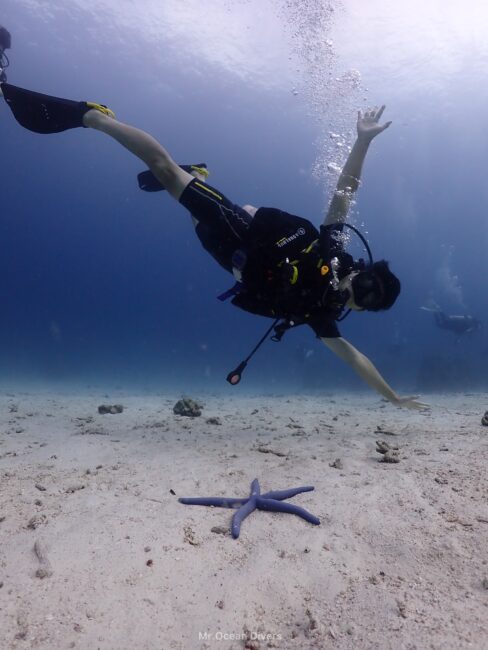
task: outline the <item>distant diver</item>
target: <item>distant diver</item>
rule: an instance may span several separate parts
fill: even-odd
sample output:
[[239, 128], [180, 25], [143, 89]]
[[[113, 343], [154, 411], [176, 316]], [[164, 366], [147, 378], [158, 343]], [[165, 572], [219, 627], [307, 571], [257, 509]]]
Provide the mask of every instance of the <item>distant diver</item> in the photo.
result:
[[[377, 311], [389, 309], [400, 294], [400, 283], [384, 260], [374, 262], [366, 240], [346, 219], [352, 199], [359, 186], [363, 163], [372, 140], [391, 124], [379, 124], [385, 106], [358, 113], [356, 140], [341, 173], [324, 222], [319, 231], [310, 221], [275, 208], [240, 206], [230, 202], [219, 190], [205, 183], [208, 173], [205, 164], [179, 166], [153, 137], [141, 130], [117, 121], [113, 112], [104, 105], [87, 102], [78, 102], [36, 93], [3, 82], [0, 87], [9, 106], [18, 122], [26, 128], [39, 133], [53, 133], [77, 127], [93, 128], [110, 136], [145, 163], [150, 169], [139, 176], [140, 188], [150, 191], [166, 189], [171, 196], [190, 212], [201, 244], [217, 262], [235, 277], [236, 284], [219, 298], [231, 297], [233, 304], [251, 313], [274, 319], [273, 324], [248, 356], [226, 379], [233, 385], [237, 384], [249, 359], [274, 330], [273, 340], [278, 341], [290, 327], [307, 323], [330, 350], [351, 366], [366, 383], [394, 405], [421, 410], [429, 407], [412, 396], [401, 397], [389, 386], [369, 359], [341, 336], [336, 323], [351, 311]], [[362, 240], [370, 261], [356, 260], [344, 250], [344, 227], [352, 229]]]
[[0, 82], [5, 82], [7, 78], [5, 70], [9, 65], [9, 59], [4, 50], [11, 49], [11, 36], [7, 29], [0, 25]]
[[443, 311], [435, 312], [434, 313], [435, 322], [438, 327], [452, 332], [459, 336], [460, 335], [471, 333], [482, 328], [482, 322], [470, 315], [446, 315]]
[[421, 308], [425, 310], [433, 312], [434, 320], [435, 324], [441, 329], [450, 331], [457, 335], [457, 337], [482, 329], [483, 325], [481, 321], [474, 317], [468, 314], [460, 315], [449, 315], [442, 311], [434, 302], [429, 305]]

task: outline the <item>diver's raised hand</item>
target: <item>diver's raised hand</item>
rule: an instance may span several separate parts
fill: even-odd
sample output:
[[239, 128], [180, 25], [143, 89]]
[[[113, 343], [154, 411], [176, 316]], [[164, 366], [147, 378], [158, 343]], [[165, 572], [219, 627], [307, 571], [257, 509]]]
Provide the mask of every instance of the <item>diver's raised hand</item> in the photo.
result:
[[392, 401], [395, 405], [404, 408], [415, 410], [425, 411], [430, 409], [430, 405], [424, 402], [418, 401], [418, 396], [410, 396], [406, 397], [398, 397]]
[[378, 123], [385, 109], [385, 104], [378, 109], [376, 108], [367, 109], [364, 113], [362, 111], [358, 111], [357, 129], [358, 134], [358, 138], [368, 141], [372, 141], [371, 140], [390, 126], [391, 120], [381, 125]]

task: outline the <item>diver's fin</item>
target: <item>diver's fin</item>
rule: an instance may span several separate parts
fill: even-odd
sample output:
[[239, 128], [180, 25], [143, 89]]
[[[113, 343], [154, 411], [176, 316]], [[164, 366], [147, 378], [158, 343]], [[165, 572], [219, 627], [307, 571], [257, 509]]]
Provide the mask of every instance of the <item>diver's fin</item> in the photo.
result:
[[[162, 191], [166, 189], [162, 183], [158, 180], [150, 170], [148, 170], [138, 174], [138, 181], [140, 189], [147, 192], [155, 192]], [[195, 172], [207, 178], [209, 174], [206, 163], [199, 163], [201, 164], [187, 165], [180, 165], [181, 168], [189, 173]]]
[[105, 106], [89, 102], [71, 100], [47, 95], [20, 88], [7, 83], [2, 83], [2, 89], [4, 97], [19, 124], [31, 131], [44, 134], [61, 132], [73, 128], [84, 127], [82, 119], [87, 110], [95, 109], [115, 118], [112, 111]]

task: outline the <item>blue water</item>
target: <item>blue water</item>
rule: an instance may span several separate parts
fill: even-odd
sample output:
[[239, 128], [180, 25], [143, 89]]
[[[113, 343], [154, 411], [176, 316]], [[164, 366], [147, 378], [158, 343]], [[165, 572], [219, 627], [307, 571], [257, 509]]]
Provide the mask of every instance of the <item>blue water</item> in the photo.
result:
[[[487, 260], [488, 240], [486, 154], [487, 49], [478, 32], [484, 13], [464, 28], [455, 15], [443, 31], [430, 16], [416, 16], [420, 34], [383, 13], [387, 2], [378, 0], [367, 9], [354, 1], [341, 3], [332, 18], [320, 2], [270, 2], [260, 19], [259, 2], [221, 2], [217, 12], [201, 3], [141, 1], [138, 6], [110, 1], [74, 3], [3, 0], [0, 21], [13, 34], [8, 73], [10, 83], [55, 95], [107, 103], [122, 120], [148, 130], [182, 163], [206, 161], [211, 171], [210, 182], [237, 203], [276, 206], [321, 224], [335, 178], [327, 170], [327, 162], [343, 160], [328, 132], [338, 132], [350, 146], [358, 108], [387, 103], [386, 117], [394, 124], [371, 145], [352, 221], [366, 233], [375, 257], [388, 259], [402, 282], [402, 296], [388, 313], [351, 315], [341, 326], [342, 335], [368, 356], [396, 390], [478, 390], [487, 386], [488, 324]], [[104, 135], [79, 129], [47, 137], [21, 129], [3, 102], [0, 106], [1, 188], [0, 219], [0, 382], [119, 385], [131, 389], [221, 390], [225, 391], [357, 389], [363, 384], [304, 327], [289, 333], [280, 344], [267, 343], [252, 362], [239, 389], [227, 386], [224, 376], [250, 351], [269, 323], [215, 299], [234, 282], [200, 247], [187, 212], [165, 194], [146, 195], [138, 190], [136, 176], [145, 166]], [[432, 299], [450, 314], [471, 314], [484, 321], [485, 329], [461, 338], [435, 328], [432, 314], [419, 308]], [[351, 69], [360, 73], [360, 84], [348, 78]]]

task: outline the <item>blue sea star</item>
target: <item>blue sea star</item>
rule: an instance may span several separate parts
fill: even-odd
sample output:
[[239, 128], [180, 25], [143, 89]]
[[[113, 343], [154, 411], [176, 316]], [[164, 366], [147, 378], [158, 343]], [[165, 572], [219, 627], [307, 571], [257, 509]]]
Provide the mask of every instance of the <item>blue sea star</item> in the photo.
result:
[[315, 525], [320, 525], [320, 520], [303, 508], [290, 503], [283, 503], [283, 500], [290, 498], [300, 493], [314, 490], [314, 486], [308, 486], [276, 491], [270, 491], [261, 495], [259, 482], [256, 478], [251, 485], [250, 497], [244, 498], [207, 497], [185, 498], [180, 498], [178, 502], [188, 505], [200, 505], [238, 509], [232, 518], [231, 533], [234, 539], [239, 537], [241, 524], [246, 517], [256, 509], [268, 511], [289, 513], [297, 515]]

